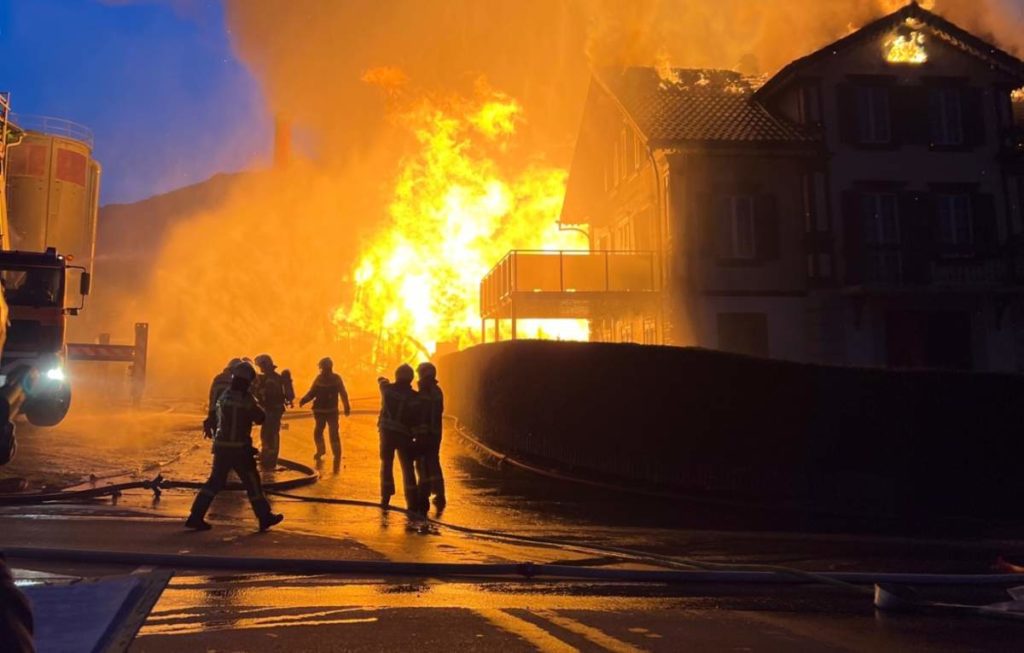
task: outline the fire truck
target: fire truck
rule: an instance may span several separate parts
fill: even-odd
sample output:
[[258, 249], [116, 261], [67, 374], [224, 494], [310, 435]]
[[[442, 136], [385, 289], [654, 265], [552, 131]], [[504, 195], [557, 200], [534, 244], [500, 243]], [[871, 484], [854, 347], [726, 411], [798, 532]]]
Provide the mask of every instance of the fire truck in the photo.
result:
[[9, 94], [0, 93], [0, 290], [0, 465], [9, 460], [14, 454], [14, 419], [21, 415], [34, 426], [52, 426], [61, 422], [69, 410], [72, 392], [65, 365], [79, 347], [82, 359], [134, 361], [134, 346], [68, 344], [68, 317], [79, 314], [90, 291], [101, 167], [92, 157], [93, 136], [87, 128], [65, 120], [12, 115]]

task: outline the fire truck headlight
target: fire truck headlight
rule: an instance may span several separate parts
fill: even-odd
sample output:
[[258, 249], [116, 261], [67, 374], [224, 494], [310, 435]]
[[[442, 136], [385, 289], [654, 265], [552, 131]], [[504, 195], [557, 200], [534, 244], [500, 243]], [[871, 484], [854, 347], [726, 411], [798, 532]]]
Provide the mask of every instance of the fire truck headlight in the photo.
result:
[[65, 381], [65, 373], [60, 367], [56, 367], [51, 369], [46, 372], [46, 378], [53, 381]]

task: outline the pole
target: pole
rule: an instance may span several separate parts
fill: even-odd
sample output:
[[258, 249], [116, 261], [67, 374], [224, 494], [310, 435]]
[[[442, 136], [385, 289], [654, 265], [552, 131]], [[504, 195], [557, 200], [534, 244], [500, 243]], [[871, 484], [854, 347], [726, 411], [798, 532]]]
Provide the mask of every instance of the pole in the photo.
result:
[[148, 323], [135, 323], [135, 341], [131, 380], [131, 404], [136, 407], [140, 405], [146, 382], [148, 349]]

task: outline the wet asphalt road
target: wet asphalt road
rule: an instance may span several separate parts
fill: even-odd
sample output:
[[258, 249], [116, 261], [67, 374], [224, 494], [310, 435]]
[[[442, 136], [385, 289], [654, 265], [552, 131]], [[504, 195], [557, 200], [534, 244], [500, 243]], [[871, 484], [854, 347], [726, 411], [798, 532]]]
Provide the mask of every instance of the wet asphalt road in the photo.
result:
[[[868, 596], [812, 587], [677, 586], [616, 583], [281, 575], [198, 571], [180, 568], [142, 630], [133, 650], [400, 650], [416, 647], [422, 650], [682, 650], [1019, 650], [1024, 628], [1015, 623], [977, 618], [875, 614]], [[994, 556], [1022, 551], [1018, 541], [954, 542], [766, 531], [774, 522], [757, 509], [645, 500], [537, 478], [483, 464], [449, 432], [443, 450], [450, 500], [444, 521], [595, 546], [616, 546], [719, 562], [770, 563], [809, 569], [985, 572]], [[247, 556], [441, 562], [578, 562], [596, 555], [550, 547], [530, 546], [457, 533], [442, 526], [428, 535], [409, 530], [406, 516], [365, 507], [327, 505], [276, 498], [274, 507], [287, 515], [281, 528], [259, 535], [243, 496], [230, 492], [217, 499], [209, 518], [217, 527], [209, 533], [188, 533], [181, 528], [192, 494], [172, 489], [155, 502], [145, 490], [126, 493], [119, 500], [1, 509], [0, 545]], [[177, 403], [176, 411], [75, 416], [57, 430], [39, 434], [20, 461], [18, 471], [32, 479], [32, 466], [45, 467], [47, 459], [65, 461], [64, 470], [47, 469], [48, 482], [75, 478], [74, 461], [84, 460], [108, 473], [189, 452], [161, 472], [170, 479], [203, 480], [210, 456], [194, 425], [199, 413]], [[293, 491], [306, 496], [378, 500], [377, 439], [372, 415], [360, 414], [343, 421], [344, 458], [336, 469], [328, 459], [317, 484]], [[283, 456], [312, 463], [311, 419], [298, 413], [283, 433]], [[17, 567], [84, 576], [131, 572], [131, 566], [15, 561]], [[82, 435], [90, 430], [136, 434], [136, 442], [66, 437], [61, 430]], [[970, 598], [978, 602], [1001, 599], [1001, 591], [991, 590]], [[267, 477], [293, 477], [294, 473], [281, 470]]]

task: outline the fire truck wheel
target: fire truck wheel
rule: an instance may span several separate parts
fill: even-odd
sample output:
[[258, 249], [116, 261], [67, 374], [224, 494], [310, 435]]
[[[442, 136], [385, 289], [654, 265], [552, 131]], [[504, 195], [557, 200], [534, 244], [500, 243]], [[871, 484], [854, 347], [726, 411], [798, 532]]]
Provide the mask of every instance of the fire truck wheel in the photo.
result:
[[63, 420], [69, 410], [71, 401], [71, 392], [69, 386], [65, 385], [53, 392], [40, 396], [34, 397], [25, 404], [24, 413], [29, 423], [35, 426], [44, 427], [55, 426]]

